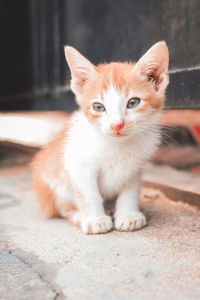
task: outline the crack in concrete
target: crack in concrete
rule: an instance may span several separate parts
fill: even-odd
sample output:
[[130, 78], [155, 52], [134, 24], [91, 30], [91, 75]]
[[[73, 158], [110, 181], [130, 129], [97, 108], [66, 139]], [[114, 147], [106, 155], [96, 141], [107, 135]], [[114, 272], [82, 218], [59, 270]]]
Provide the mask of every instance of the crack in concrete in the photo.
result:
[[33, 267], [30, 263], [26, 261], [21, 257], [12, 251], [10, 250], [8, 250], [9, 254], [10, 254], [16, 257], [23, 263], [28, 266], [38, 275], [42, 282], [43, 282], [48, 286], [49, 286], [53, 293], [55, 293], [55, 295], [52, 299], [52, 300], [56, 300], [60, 295], [60, 292], [59, 292], [53, 287], [51, 283], [44, 278], [44, 276], [42, 276], [38, 270]]

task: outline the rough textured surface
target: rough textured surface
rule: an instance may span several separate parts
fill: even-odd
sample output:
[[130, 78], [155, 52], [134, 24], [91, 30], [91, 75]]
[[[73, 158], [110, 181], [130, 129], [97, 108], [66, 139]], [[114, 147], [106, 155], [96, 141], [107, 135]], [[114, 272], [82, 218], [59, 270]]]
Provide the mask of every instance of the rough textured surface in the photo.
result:
[[156, 299], [185, 300], [200, 299], [200, 212], [196, 209], [185, 204], [172, 202], [163, 196], [159, 191], [148, 189], [143, 189], [141, 197], [141, 207], [147, 217], [148, 224], [144, 229], [131, 233], [124, 233], [113, 231], [104, 235], [84, 235], [79, 229], [62, 219], [45, 220], [42, 216], [34, 196], [31, 186], [31, 175], [28, 166], [19, 166], [17, 167], [4, 167], [0, 171], [0, 299], [27, 299], [31, 300], [40, 299], [44, 300], [48, 299], [107, 299], [111, 300], [144, 299]]
[[52, 289], [49, 283], [44, 280], [40, 274], [32, 265], [22, 258], [21, 253], [17, 254], [16, 252], [8, 251], [1, 251], [0, 253], [1, 277], [0, 294], [2, 298], [0, 299], [17, 299], [21, 300], [32, 299], [54, 299], [57, 293]]
[[143, 185], [146, 187], [151, 187], [161, 189], [167, 196], [176, 201], [182, 201], [196, 206], [200, 208], [200, 174], [193, 172], [182, 171], [174, 169], [171, 167], [166, 165], [162, 166], [155, 165], [150, 163], [145, 166], [145, 169], [143, 175]]

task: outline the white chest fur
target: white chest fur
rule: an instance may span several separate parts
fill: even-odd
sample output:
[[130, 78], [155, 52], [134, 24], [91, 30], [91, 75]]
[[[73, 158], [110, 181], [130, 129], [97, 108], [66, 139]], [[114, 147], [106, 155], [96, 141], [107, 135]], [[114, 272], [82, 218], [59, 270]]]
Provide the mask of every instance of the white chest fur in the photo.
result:
[[133, 145], [120, 145], [115, 143], [104, 151], [104, 155], [101, 158], [100, 163], [98, 166], [98, 176], [99, 188], [104, 199], [111, 199], [117, 196], [126, 182], [130, 180], [133, 176], [137, 174], [140, 164], [138, 164], [137, 155], [134, 155], [134, 150]]
[[[95, 177], [97, 181], [100, 192], [104, 199], [109, 199], [117, 196], [125, 183], [136, 175], [136, 176], [147, 158], [151, 155], [154, 150], [157, 139], [151, 135], [142, 137], [138, 136], [132, 137], [126, 140], [122, 137], [111, 139], [100, 134], [91, 126], [82, 114], [79, 112], [73, 116], [71, 131], [65, 147], [64, 158], [64, 164], [73, 182], [79, 185], [83, 185], [82, 181]], [[90, 172], [90, 177], [85, 176]]]

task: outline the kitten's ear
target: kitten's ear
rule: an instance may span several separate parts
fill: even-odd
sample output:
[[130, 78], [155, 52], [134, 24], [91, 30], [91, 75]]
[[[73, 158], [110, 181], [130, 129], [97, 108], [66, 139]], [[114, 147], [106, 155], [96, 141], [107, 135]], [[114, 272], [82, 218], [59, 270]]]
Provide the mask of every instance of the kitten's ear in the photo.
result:
[[82, 94], [87, 83], [92, 76], [95, 72], [95, 66], [87, 59], [80, 53], [74, 48], [70, 46], [65, 46], [64, 49], [67, 62], [71, 71], [71, 88], [73, 92], [77, 95]]
[[164, 41], [160, 41], [152, 46], [139, 60], [136, 64], [134, 68], [134, 71], [138, 73], [145, 81], [152, 82], [152, 83], [157, 91], [161, 92], [165, 92], [165, 90], [169, 82], [168, 71], [169, 58], [169, 54], [167, 46], [165, 42]]

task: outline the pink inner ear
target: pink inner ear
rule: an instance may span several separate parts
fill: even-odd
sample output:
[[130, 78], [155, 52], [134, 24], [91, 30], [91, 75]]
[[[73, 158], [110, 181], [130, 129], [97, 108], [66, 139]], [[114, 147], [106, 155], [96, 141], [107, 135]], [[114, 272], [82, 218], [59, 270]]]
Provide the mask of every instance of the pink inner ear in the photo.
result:
[[[147, 71], [146, 76], [148, 81], [155, 82], [156, 83], [158, 79], [158, 76], [156, 76], [156, 69], [151, 69], [153, 70]], [[145, 72], [144, 73], [145, 75]]]
[[162, 71], [159, 69], [154, 68], [154, 70], [152, 67], [152, 69], [145, 72], [145, 69], [143, 75], [146, 79], [148, 82], [152, 82], [154, 85], [156, 90], [159, 90], [160, 85], [162, 82], [164, 78], [164, 72], [160, 72]]
[[73, 77], [72, 75], [72, 81], [73, 85], [81, 91], [82, 91], [83, 86], [85, 85], [88, 79], [85, 77], [81, 77], [77, 76]]
[[164, 78], [164, 76], [167, 76], [168, 70], [168, 66], [169, 58], [168, 49], [165, 43], [166, 42], [158, 42], [149, 49], [140, 59], [136, 64], [135, 69], [135, 70], [141, 74], [144, 79], [155, 84], [156, 89], [158, 89]]
[[72, 79], [71, 82], [71, 86], [72, 90], [76, 93], [82, 93], [85, 85], [88, 80], [89, 80], [91, 76], [95, 71], [94, 65], [92, 63], [73, 47], [68, 46], [66, 47], [65, 48], [65, 56], [71, 71], [71, 75]]
[[147, 81], [152, 82], [154, 85], [155, 83], [155, 89], [158, 90], [159, 84], [162, 82], [163, 78], [162, 72], [160, 72], [160, 71], [157, 67], [157, 70], [155, 66], [154, 70], [152, 67], [152, 69], [147, 71], [145, 75], [145, 71], [144, 74], [144, 76], [146, 76]]

